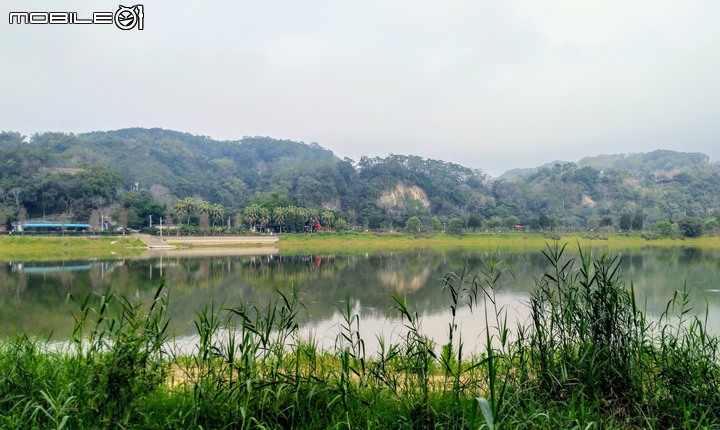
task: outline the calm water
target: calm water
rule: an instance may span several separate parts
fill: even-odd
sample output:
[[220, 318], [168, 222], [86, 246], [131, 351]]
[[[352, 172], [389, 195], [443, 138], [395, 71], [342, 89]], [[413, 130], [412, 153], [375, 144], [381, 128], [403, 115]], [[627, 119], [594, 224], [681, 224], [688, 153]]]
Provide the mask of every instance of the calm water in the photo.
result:
[[[387, 336], [398, 331], [397, 312], [392, 310], [392, 292], [396, 291], [407, 298], [410, 308], [421, 315], [424, 332], [440, 341], [445, 337], [449, 320], [449, 295], [443, 294], [441, 278], [448, 272], [465, 270], [477, 275], [489, 260], [499, 261], [506, 272], [500, 282], [499, 304], [507, 306], [511, 319], [525, 319], [525, 298], [533, 276], [541, 275], [548, 265], [541, 252], [486, 252], [417, 250], [398, 253], [387, 252], [347, 255], [286, 255], [184, 256], [180, 254], [147, 255], [137, 259], [106, 261], [69, 261], [33, 263], [0, 262], [0, 335], [22, 333], [61, 338], [71, 332], [73, 321], [71, 313], [75, 305], [67, 299], [70, 295], [80, 298], [93, 293], [104, 293], [107, 289], [149, 301], [162, 277], [167, 280], [173, 331], [179, 337], [192, 335], [195, 312], [213, 303], [218, 307], [230, 308], [244, 301], [264, 305], [277, 297], [275, 290], [289, 291], [292, 285], [298, 289], [307, 310], [305, 330], [312, 332], [323, 344], [333, 344], [341, 317], [339, 310], [348, 307], [361, 316], [361, 332], [371, 348], [376, 334]], [[694, 295], [696, 309], [704, 311], [706, 301], [709, 307], [711, 325], [717, 330], [720, 326], [720, 253], [689, 248], [649, 249], [622, 254], [621, 269], [627, 284], [633, 283], [640, 303], [645, 303], [649, 312], [661, 312], [673, 292], [685, 283]], [[464, 310], [459, 316], [464, 339], [471, 344], [481, 333], [483, 312], [470, 313]]]

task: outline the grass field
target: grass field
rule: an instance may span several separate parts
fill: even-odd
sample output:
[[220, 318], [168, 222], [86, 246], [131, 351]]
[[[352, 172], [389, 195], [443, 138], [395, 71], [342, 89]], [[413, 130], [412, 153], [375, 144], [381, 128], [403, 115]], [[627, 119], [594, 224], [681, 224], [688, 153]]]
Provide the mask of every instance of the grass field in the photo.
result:
[[558, 239], [563, 243], [579, 243], [583, 248], [590, 247], [608, 251], [638, 249], [646, 247], [694, 247], [710, 249], [720, 249], [720, 237], [703, 237], [691, 239], [672, 239], [646, 240], [637, 235], [615, 235], [590, 237], [586, 235], [555, 235], [551, 236], [535, 233], [471, 233], [460, 235], [437, 234], [432, 236], [417, 236], [401, 233], [385, 233], [381, 234], [371, 233], [324, 233], [319, 234], [284, 234], [277, 245], [283, 252], [368, 252], [374, 250], [429, 248], [439, 249], [472, 248], [482, 250], [533, 250], [542, 249], [546, 244]]
[[133, 238], [120, 236], [102, 236], [98, 237], [82, 236], [0, 236], [0, 261], [46, 261], [70, 259], [101, 258], [121, 258], [139, 255], [146, 248], [141, 242]]
[[[694, 247], [706, 249], [720, 249], [720, 237], [703, 237], [691, 239], [674, 239], [646, 240], [637, 235], [613, 235], [593, 238], [577, 235], [566, 235], [548, 236], [541, 234], [507, 233], [471, 233], [460, 235], [437, 234], [430, 236], [418, 236], [401, 233], [323, 233], [319, 234], [282, 234], [279, 242], [271, 244], [285, 254], [302, 253], [347, 253], [370, 252], [378, 250], [406, 250], [420, 248], [431, 248], [441, 250], [464, 248], [484, 251], [507, 250], [537, 250], [559, 238], [562, 243], [578, 243], [584, 248], [591, 247], [595, 249], [613, 251], [638, 249], [646, 247]], [[0, 236], [0, 261], [41, 261], [94, 258], [105, 259], [124, 258], [140, 255], [146, 247], [141, 241], [125, 236]], [[231, 243], [229, 247], [258, 247], [256, 243]]]

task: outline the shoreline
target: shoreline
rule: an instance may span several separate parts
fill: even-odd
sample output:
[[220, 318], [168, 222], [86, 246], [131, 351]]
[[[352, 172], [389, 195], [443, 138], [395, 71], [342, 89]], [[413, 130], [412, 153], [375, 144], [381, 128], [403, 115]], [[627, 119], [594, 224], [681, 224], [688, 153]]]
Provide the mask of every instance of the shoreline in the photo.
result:
[[[509, 250], [540, 250], [557, 239], [540, 234], [508, 233], [468, 233], [462, 236], [442, 234], [422, 237], [401, 233], [345, 233], [287, 234], [267, 236], [180, 236], [162, 237], [169, 247], [154, 250], [136, 236], [0, 236], [0, 261], [40, 261], [82, 259], [118, 259], [139, 257], [148, 252], [165, 252], [180, 253], [194, 250], [196, 255], [231, 254], [249, 255], [256, 251], [267, 254], [267, 248], [273, 248], [273, 253], [334, 253], [341, 254], [380, 251], [405, 251], [415, 249], [433, 249], [444, 250], [456, 248], [465, 249], [471, 248], [486, 251]], [[710, 236], [688, 239], [669, 239], [647, 240], [637, 236], [613, 235], [591, 238], [575, 235], [559, 236], [560, 243], [566, 243], [570, 246], [612, 251], [631, 250], [649, 247], [720, 249], [720, 237]], [[147, 235], [155, 240], [160, 238]]]

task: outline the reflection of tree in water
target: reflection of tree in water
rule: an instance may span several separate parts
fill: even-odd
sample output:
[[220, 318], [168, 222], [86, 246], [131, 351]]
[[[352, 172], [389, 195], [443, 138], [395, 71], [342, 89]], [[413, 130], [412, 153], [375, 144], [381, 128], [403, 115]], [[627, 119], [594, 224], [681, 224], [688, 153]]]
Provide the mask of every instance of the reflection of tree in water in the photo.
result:
[[11, 279], [9, 275], [10, 263], [0, 263], [0, 297], [5, 297], [6, 291], [11, 290], [11, 285], [10, 281]]
[[4, 305], [11, 306], [20, 302], [27, 288], [27, 275], [12, 273], [11, 266], [10, 264], [0, 263], [0, 302]]
[[695, 264], [700, 261], [702, 261], [703, 255], [704, 254], [702, 250], [697, 248], [689, 247], [682, 250], [678, 256], [678, 263], [682, 265], [688, 265]]
[[[53, 329], [58, 334], [66, 333], [72, 328], [71, 305], [66, 304], [68, 294], [78, 297], [104, 292], [110, 286], [115, 293], [130, 294], [150, 302], [161, 278], [166, 278], [170, 297], [171, 323], [180, 334], [191, 332], [195, 312], [214, 302], [215, 307], [230, 308], [244, 302], [263, 307], [278, 298], [276, 290], [288, 293], [293, 285], [300, 293], [311, 319], [331, 318], [348, 298], [366, 311], [391, 312], [393, 290], [405, 295], [412, 310], [424, 314], [447, 311], [449, 297], [443, 295], [441, 278], [449, 272], [479, 274], [491, 259], [509, 272], [502, 280], [502, 292], [522, 293], [532, 285], [532, 276], [541, 274], [549, 266], [540, 251], [520, 252], [474, 250], [436, 251], [423, 249], [406, 252], [383, 252], [348, 255], [332, 254], [204, 257], [198, 258], [165, 257], [161, 259], [47, 263], [57, 265], [92, 264], [91, 270], [36, 274], [12, 270], [11, 265], [0, 263], [0, 323], [2, 333], [21, 332], [46, 334]], [[720, 252], [709, 250], [653, 248], [622, 253], [621, 270], [628, 285], [634, 282], [639, 304], [647, 301], [649, 309], [662, 308], [676, 289], [681, 289], [686, 280], [691, 290], [702, 294], [705, 289], [720, 288]], [[566, 250], [567, 259], [578, 255], [571, 243]], [[720, 297], [705, 295], [710, 304], [720, 303]]]

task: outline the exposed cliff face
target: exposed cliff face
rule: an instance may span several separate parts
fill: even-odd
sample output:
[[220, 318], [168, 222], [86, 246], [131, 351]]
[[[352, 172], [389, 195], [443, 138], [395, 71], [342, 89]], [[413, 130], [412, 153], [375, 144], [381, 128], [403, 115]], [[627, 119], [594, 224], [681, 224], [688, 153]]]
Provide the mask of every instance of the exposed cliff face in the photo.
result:
[[341, 211], [342, 207], [340, 199], [336, 197], [336, 198], [331, 199], [322, 203], [322, 208], [326, 210], [335, 211]]
[[430, 207], [430, 202], [424, 190], [417, 186], [409, 186], [399, 181], [395, 188], [384, 193], [378, 198], [378, 206], [385, 208], [394, 208], [403, 206], [408, 199], [416, 200], [420, 202], [426, 209]]

